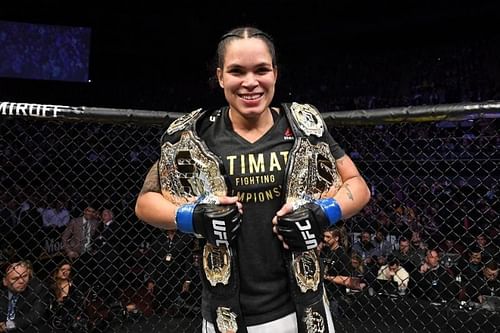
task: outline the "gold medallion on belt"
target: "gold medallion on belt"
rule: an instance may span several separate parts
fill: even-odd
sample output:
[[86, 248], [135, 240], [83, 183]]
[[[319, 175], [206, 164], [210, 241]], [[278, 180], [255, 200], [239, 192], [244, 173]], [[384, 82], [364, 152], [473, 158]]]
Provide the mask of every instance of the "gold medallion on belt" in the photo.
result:
[[[306, 104], [293, 103], [290, 108], [293, 117], [299, 128], [307, 137], [303, 137], [297, 137], [294, 146], [291, 151], [287, 173], [286, 194], [286, 202], [292, 204], [295, 209], [315, 199], [320, 199], [322, 194], [326, 193], [332, 189], [338, 190], [343, 183], [336, 167], [335, 160], [329, 146], [326, 142], [311, 143], [308, 137], [312, 136], [321, 137], [325, 130], [323, 121], [318, 111]], [[320, 260], [315, 248], [307, 251], [292, 254], [292, 269], [298, 286], [301, 292], [305, 293], [309, 290], [316, 291], [321, 280]]]
[[[174, 143], [166, 142], [162, 145], [159, 163], [159, 175], [162, 194], [168, 200], [178, 205], [191, 201], [200, 196], [227, 196], [227, 186], [221, 171], [221, 164], [218, 158], [212, 153], [201, 139], [190, 130], [183, 130], [178, 141]], [[203, 253], [203, 264], [205, 276], [213, 287], [218, 283], [227, 284], [230, 276], [231, 268], [231, 253], [225, 245], [215, 246], [206, 244]], [[168, 129], [166, 134], [172, 134], [186, 126], [186, 122], [195, 118], [191, 116], [182, 122], [172, 124], [175, 130]]]
[[228, 308], [226, 307], [218, 307], [216, 311], [217, 315], [216, 321], [217, 327], [221, 333], [236, 333], [238, 329], [237, 321], [236, 320], [237, 315]]

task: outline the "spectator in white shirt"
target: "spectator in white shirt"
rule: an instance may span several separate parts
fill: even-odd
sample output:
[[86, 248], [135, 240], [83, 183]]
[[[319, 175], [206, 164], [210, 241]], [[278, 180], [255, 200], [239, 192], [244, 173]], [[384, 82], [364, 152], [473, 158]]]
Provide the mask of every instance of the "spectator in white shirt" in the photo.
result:
[[400, 264], [399, 260], [397, 258], [390, 256], [387, 264], [380, 267], [377, 278], [379, 280], [385, 280], [389, 281], [391, 280], [397, 283], [399, 291], [403, 291], [408, 288], [409, 280], [409, 274]]
[[70, 219], [70, 213], [66, 208], [62, 199], [57, 199], [47, 208], [38, 208], [38, 210], [42, 216], [43, 224], [43, 228], [58, 228], [65, 227], [68, 223]]

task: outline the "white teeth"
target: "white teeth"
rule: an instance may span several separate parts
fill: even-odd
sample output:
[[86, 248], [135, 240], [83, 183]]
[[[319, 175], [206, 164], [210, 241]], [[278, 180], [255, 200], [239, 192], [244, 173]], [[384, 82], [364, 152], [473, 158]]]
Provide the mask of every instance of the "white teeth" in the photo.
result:
[[260, 97], [260, 94], [255, 94], [257, 95], [242, 95], [241, 97], [244, 99], [248, 100], [252, 100], [256, 99]]

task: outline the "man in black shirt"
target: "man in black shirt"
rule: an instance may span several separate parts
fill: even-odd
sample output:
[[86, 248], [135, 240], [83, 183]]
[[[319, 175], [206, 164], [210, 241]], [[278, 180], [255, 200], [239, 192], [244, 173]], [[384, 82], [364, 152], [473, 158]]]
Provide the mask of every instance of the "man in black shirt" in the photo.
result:
[[432, 302], [438, 302], [449, 301], [458, 295], [458, 289], [453, 278], [445, 268], [440, 263], [440, 253], [436, 250], [428, 250], [425, 259], [417, 271], [412, 274], [410, 280], [415, 281], [415, 285], [411, 288], [411, 293], [417, 297]]
[[499, 271], [498, 264], [494, 261], [489, 261], [484, 267], [481, 272], [470, 280], [466, 286], [467, 296], [471, 301], [483, 304], [486, 300], [488, 296], [493, 296], [500, 297], [500, 290]]
[[325, 230], [323, 234], [323, 243], [321, 251], [321, 255], [325, 266], [325, 273], [324, 280], [328, 298], [330, 302], [330, 310], [335, 319], [341, 317], [342, 307], [342, 302], [346, 293], [346, 286], [348, 286], [351, 279], [349, 269], [351, 262], [351, 258], [346, 254], [346, 250], [344, 246], [345, 233], [342, 228], [334, 227], [330, 227]]

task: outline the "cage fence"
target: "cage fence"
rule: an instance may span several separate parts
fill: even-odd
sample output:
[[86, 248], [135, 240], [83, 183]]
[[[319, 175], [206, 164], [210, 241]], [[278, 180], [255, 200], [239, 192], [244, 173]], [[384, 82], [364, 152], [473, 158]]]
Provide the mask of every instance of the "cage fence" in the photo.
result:
[[[0, 258], [3, 273], [8, 272], [12, 263], [27, 262], [34, 273], [29, 286], [35, 295], [34, 304], [24, 316], [53, 332], [201, 332], [200, 242], [191, 236], [154, 228], [138, 220], [134, 213], [135, 201], [147, 172], [159, 156], [159, 141], [167, 122], [179, 115], [156, 112], [62, 107], [46, 116], [25, 104], [23, 113], [4, 101], [0, 126], [1, 173], [0, 178]], [[338, 228], [344, 240], [342, 258], [327, 251], [321, 252], [326, 272], [337, 275], [342, 271], [350, 280], [342, 285], [325, 285], [337, 332], [437, 332], [492, 332], [500, 327], [498, 267], [498, 195], [499, 163], [498, 103], [480, 105], [431, 106], [409, 112], [404, 108], [370, 112], [357, 111], [324, 114], [330, 132], [355, 162], [371, 189], [372, 199], [358, 215], [347, 220]], [[60, 283], [72, 281], [70, 292]], [[64, 270], [71, 270], [70, 277], [64, 276]]]

